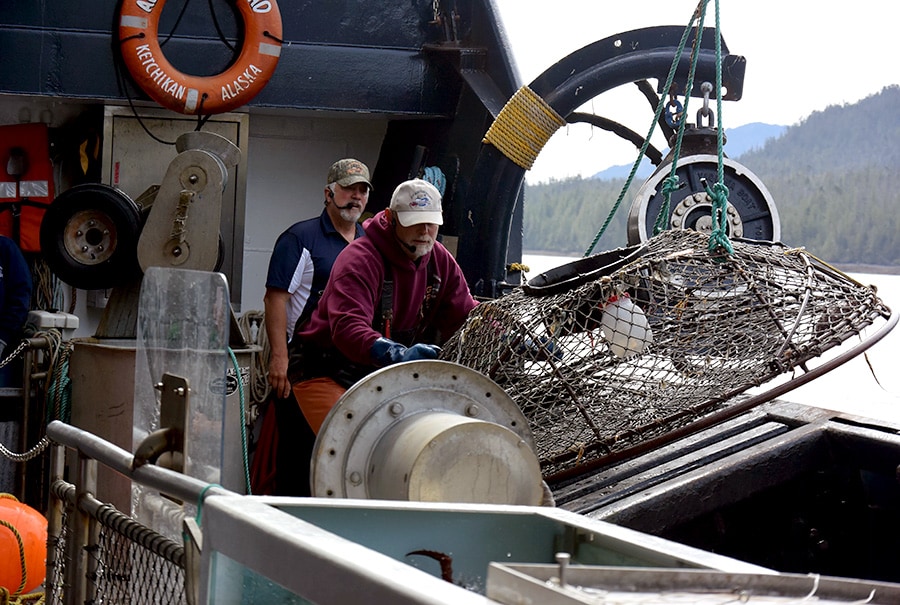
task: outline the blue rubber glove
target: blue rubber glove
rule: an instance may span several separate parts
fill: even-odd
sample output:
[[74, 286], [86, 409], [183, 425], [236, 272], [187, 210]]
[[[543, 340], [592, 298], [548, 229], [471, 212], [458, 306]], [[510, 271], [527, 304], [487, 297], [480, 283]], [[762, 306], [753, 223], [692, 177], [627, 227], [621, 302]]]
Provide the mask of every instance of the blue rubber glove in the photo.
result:
[[[559, 361], [563, 360], [563, 352], [554, 341], [546, 336], [541, 335], [536, 341], [526, 336], [520, 340], [518, 345], [515, 350], [515, 355], [531, 357], [534, 361], [548, 361], [552, 357]], [[505, 333], [500, 338], [501, 342], [507, 342], [509, 339], [509, 335]]]
[[403, 355], [402, 361], [407, 361], [431, 359], [435, 359], [441, 354], [441, 348], [436, 345], [417, 343], [408, 348]]
[[436, 359], [442, 350], [437, 345], [417, 344], [407, 347], [386, 338], [379, 338], [373, 344], [370, 350], [370, 355], [377, 366], [382, 367], [397, 363], [416, 360], [429, 359]]
[[558, 347], [556, 342], [545, 336], [540, 336], [536, 342], [531, 340], [530, 338], [526, 338], [525, 345], [530, 353], [539, 361], [546, 361], [551, 356], [560, 362], [563, 358], [563, 351]]

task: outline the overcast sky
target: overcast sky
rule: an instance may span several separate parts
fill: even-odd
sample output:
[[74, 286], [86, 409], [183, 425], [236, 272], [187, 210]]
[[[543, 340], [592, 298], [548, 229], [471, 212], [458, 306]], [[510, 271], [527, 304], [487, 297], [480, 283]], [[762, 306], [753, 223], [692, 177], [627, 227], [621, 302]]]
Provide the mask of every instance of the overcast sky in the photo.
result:
[[[723, 104], [723, 123], [726, 129], [754, 122], [790, 125], [830, 105], [855, 102], [892, 84], [900, 84], [900, 53], [898, 49], [900, 0], [858, 0], [854, 2], [819, 2], [812, 0], [720, 0], [720, 19], [723, 36], [730, 52], [748, 59], [742, 100]], [[566, 55], [594, 41], [632, 29], [657, 25], [687, 25], [697, 0], [557, 0], [543, 4], [525, 0], [496, 0], [523, 83], [529, 82]], [[556, 133], [540, 153], [533, 169], [525, 175], [529, 183], [570, 176], [589, 176], [612, 165], [632, 163], [636, 155], [635, 148], [614, 135], [582, 125], [565, 127]], [[626, 86], [598, 96], [583, 109], [621, 122], [643, 135], [648, 132], [653, 115], [650, 107], [634, 86]], [[705, 24], [715, 26], [715, 0], [709, 0]], [[698, 101], [693, 98], [689, 110], [693, 114]], [[656, 147], [666, 147], [662, 140], [654, 140]]]

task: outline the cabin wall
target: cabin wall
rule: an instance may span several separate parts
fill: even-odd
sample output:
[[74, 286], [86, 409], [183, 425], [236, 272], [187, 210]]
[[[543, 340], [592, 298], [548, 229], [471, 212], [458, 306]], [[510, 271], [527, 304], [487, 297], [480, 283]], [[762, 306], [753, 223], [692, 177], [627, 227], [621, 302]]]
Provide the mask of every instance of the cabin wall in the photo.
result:
[[327, 172], [334, 160], [346, 157], [358, 158], [374, 171], [380, 148], [387, 126], [387, 120], [368, 118], [359, 119], [347, 118], [323, 119], [319, 117], [284, 118], [276, 116], [251, 116], [248, 160], [247, 209], [244, 239], [244, 268], [241, 301], [242, 310], [262, 309], [266, 272], [276, 237], [287, 227], [299, 220], [316, 216], [322, 211]]
[[[235, 218], [235, 235], [240, 241], [225, 241], [225, 246], [243, 250], [240, 291], [231, 295], [237, 313], [262, 309], [267, 268], [275, 240], [282, 231], [296, 221], [316, 216], [321, 212], [327, 171], [332, 162], [343, 157], [355, 157], [366, 163], [374, 172], [388, 123], [387, 117], [368, 114], [338, 114], [328, 117], [319, 112], [311, 115], [290, 115], [248, 114], [246, 172], [243, 212]], [[25, 121], [45, 121], [59, 142], [89, 129], [102, 131], [103, 105], [10, 95], [0, 97], [0, 124], [13, 124]], [[79, 326], [74, 336], [92, 336], [100, 321], [109, 291], [86, 292], [64, 285], [62, 310], [68, 310], [74, 297]], [[78, 143], [82, 136], [77, 136], [53, 151], [57, 194], [85, 179], [68, 152], [59, 151]], [[140, 177], [147, 183], [160, 183], [164, 175], [163, 169]], [[130, 135], [149, 142], [149, 136], [140, 129], [130, 129]], [[142, 182], [139, 188], [125, 193], [135, 198], [146, 184]], [[109, 178], [99, 179], [109, 185]], [[172, 113], [173, 118], [184, 118]]]
[[[418, 169], [434, 165], [448, 175], [443, 233], [449, 246], [460, 239], [467, 219], [485, 200], [470, 195], [477, 177], [475, 167], [484, 135], [502, 104], [520, 85], [493, 0], [463, 0], [447, 4], [459, 14], [454, 22], [434, 19], [440, 2], [393, 0], [378, 3], [356, 0], [336, 4], [320, 1], [280, 4], [284, 42], [277, 70], [261, 93], [235, 112], [248, 118], [241, 192], [245, 196], [221, 224], [227, 256], [222, 271], [232, 278], [232, 302], [237, 312], [262, 308], [266, 267], [276, 236], [294, 221], [319, 214], [324, 176], [330, 163], [339, 157], [353, 156], [369, 164], [375, 188], [369, 207], [374, 212], [384, 207], [394, 186]], [[90, 156], [84, 169], [84, 150], [110, 144], [103, 138], [105, 109], [165, 112], [134, 85], [118, 63], [117, 0], [99, 0], [83, 6], [57, 0], [40, 3], [0, 3], [0, 54], [15, 60], [0, 62], [0, 124], [45, 121], [67, 147], [53, 149], [57, 195], [79, 182], [112, 182], [102, 156]], [[198, 75], [219, 73], [233, 57], [211, 25], [210, 5], [192, 3], [179, 19], [179, 5], [171, 4], [161, 16], [159, 32], [166, 39], [165, 54], [180, 71]], [[75, 292], [57, 306], [68, 311], [72, 300], [81, 323], [76, 336], [93, 335], [109, 292]], [[211, 3], [226, 40], [239, 41], [239, 20], [225, 0]], [[514, 260], [520, 260], [521, 203], [509, 247]], [[476, 252], [463, 270], [477, 280], [484, 268], [483, 255]], [[156, 166], [135, 181], [161, 180], [163, 168]], [[488, 244], [477, 239], [465, 245], [480, 250]], [[507, 208], [515, 205], [495, 198], [490, 203]]]
[[[440, 43], [443, 33], [434, 20], [434, 4], [427, 0], [379, 0], [348, 0], [336, 1], [277, 2], [282, 24], [282, 46], [277, 71], [262, 91], [248, 103], [252, 107], [347, 110], [448, 116], [453, 111], [454, 99], [444, 84], [449, 80], [421, 54], [422, 45]], [[119, 83], [124, 69], [117, 61], [119, 0], [92, 0], [88, 2], [45, 0], [41, 2], [0, 1], [0, 93], [44, 95], [73, 99], [93, 99], [122, 104], [129, 98], [146, 101], [149, 97], [133, 86]], [[165, 42], [164, 56], [176, 69], [187, 74], [206, 76], [221, 73], [236, 56], [220, 39], [218, 28], [231, 47], [238, 47], [241, 24], [231, 1], [213, 0], [209, 2], [168, 2], [159, 12], [159, 39]], [[463, 18], [458, 28], [465, 34], [489, 6], [468, 0], [458, 0], [454, 3]]]

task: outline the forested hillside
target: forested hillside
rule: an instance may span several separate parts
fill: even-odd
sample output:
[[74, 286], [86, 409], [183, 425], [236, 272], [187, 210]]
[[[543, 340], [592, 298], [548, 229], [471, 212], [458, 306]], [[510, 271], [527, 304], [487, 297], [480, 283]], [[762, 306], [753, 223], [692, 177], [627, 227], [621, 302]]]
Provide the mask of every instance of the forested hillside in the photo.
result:
[[[782, 240], [791, 245], [805, 247], [818, 256], [832, 263], [900, 266], [900, 187], [897, 183], [900, 161], [900, 87], [892, 86], [855, 104], [829, 107], [788, 128], [781, 137], [770, 141], [763, 147], [734, 158], [758, 176], [771, 193], [781, 220]], [[582, 254], [592, 242], [620, 193], [625, 180], [574, 179], [525, 186], [525, 248], [530, 251], [548, 251], [569, 254]], [[595, 247], [594, 252], [622, 246], [626, 243], [626, 223], [631, 203], [641, 183], [636, 180], [622, 202], [605, 234]]]

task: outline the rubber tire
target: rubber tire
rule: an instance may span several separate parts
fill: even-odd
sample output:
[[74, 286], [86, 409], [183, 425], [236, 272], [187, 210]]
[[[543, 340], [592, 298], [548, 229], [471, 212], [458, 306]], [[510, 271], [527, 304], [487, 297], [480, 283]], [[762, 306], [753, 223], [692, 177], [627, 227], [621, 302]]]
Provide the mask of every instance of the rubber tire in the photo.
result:
[[[51, 203], [41, 223], [40, 239], [43, 256], [51, 270], [64, 282], [74, 287], [87, 290], [111, 288], [131, 281], [142, 273], [137, 258], [137, 245], [143, 222], [139, 208], [127, 195], [112, 187], [102, 184], [88, 183], [73, 187], [62, 193]], [[83, 231], [78, 225], [87, 219], [99, 226]], [[80, 247], [88, 247], [92, 250], [100, 250], [99, 254], [87, 251], [83, 256], [75, 251]], [[91, 245], [101, 243], [109, 244], [102, 247]]]

